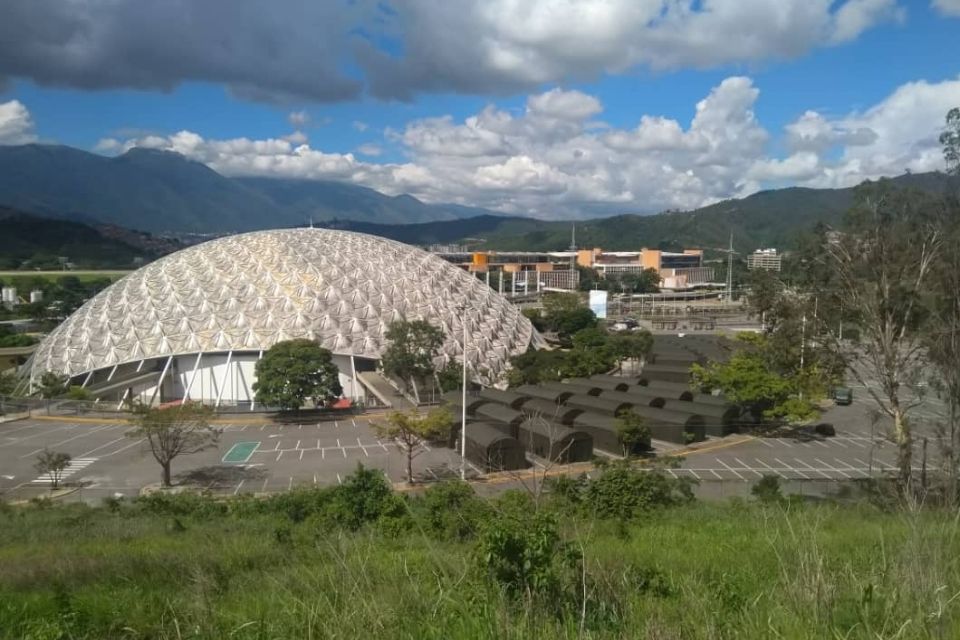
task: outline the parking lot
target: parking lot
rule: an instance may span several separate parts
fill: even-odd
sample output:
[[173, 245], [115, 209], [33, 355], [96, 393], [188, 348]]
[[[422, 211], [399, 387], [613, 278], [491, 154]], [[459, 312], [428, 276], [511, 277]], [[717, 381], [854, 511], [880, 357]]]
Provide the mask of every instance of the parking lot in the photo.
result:
[[[177, 458], [173, 463], [174, 482], [194, 485], [218, 494], [261, 493], [281, 491], [303, 485], [331, 485], [340, 482], [359, 465], [383, 470], [392, 481], [404, 480], [405, 454], [396, 443], [379, 439], [365, 418], [348, 418], [344, 420], [304, 424], [238, 424], [216, 425], [222, 432], [216, 447], [198, 453]], [[160, 482], [160, 469], [144, 440], [128, 436], [131, 426], [121, 422], [73, 421], [64, 422], [33, 419], [0, 424], [0, 493], [7, 500], [24, 499], [49, 492], [49, 479], [40, 476], [33, 467], [37, 455], [45, 448], [70, 454], [73, 460], [64, 475], [63, 482], [82, 487], [72, 499], [94, 501], [110, 496], [136, 496], [142, 487]], [[459, 473], [460, 456], [451, 449], [428, 447], [415, 457], [414, 470], [427, 480]]]
[[[272, 424], [257, 422], [217, 425], [222, 431], [217, 447], [173, 461], [174, 480], [222, 495], [273, 493], [299, 486], [332, 485], [342, 481], [358, 464], [383, 470], [392, 481], [404, 480], [405, 454], [395, 442], [379, 439], [365, 416], [314, 423]], [[740, 437], [713, 440], [698, 450], [680, 453], [681, 466], [667, 470], [670, 475], [698, 480], [703, 495], [715, 495], [717, 486], [734, 487], [722, 495], [746, 492], [751, 484], [765, 475], [773, 475], [790, 485], [837, 483], [890, 474], [895, 470], [896, 447], [890, 437], [889, 418], [873, 419], [874, 405], [861, 388], [851, 406], [830, 408], [822, 417], [837, 428], [834, 438], [800, 434], [788, 437]], [[46, 494], [50, 483], [33, 469], [36, 457], [44, 448], [69, 453], [73, 459], [62, 480], [81, 489], [67, 499], [97, 501], [108, 496], [136, 496], [143, 487], [159, 482], [160, 470], [143, 439], [129, 437], [130, 426], [120, 421], [32, 419], [0, 424], [0, 495], [11, 501]], [[927, 441], [927, 468], [935, 467], [940, 447], [930, 421], [941, 408], [931, 399], [917, 413], [914, 448], [914, 470], [922, 470], [924, 437]], [[458, 475], [460, 456], [446, 447], [428, 447], [415, 458], [415, 472], [426, 480]], [[480, 472], [470, 464], [471, 476]]]

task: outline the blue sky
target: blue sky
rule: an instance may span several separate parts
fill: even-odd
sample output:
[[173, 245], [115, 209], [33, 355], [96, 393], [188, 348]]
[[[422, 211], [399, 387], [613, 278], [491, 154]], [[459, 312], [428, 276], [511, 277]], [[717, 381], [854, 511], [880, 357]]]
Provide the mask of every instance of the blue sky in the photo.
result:
[[205, 162], [222, 173], [352, 181], [385, 191], [546, 216], [691, 207], [776, 185], [844, 186], [881, 175], [939, 168], [933, 140], [949, 105], [960, 105], [960, 59], [954, 53], [960, 32], [960, 1], [878, 0], [706, 0], [668, 5], [658, 0], [486, 0], [442, 4], [409, 0], [386, 11], [377, 3], [282, 0], [275, 2], [208, 0], [202, 10], [188, 0], [100, 3], [12, 0], [0, 10], [0, 76], [6, 79], [0, 105], [0, 143], [49, 142], [115, 155], [134, 145], [168, 148]]

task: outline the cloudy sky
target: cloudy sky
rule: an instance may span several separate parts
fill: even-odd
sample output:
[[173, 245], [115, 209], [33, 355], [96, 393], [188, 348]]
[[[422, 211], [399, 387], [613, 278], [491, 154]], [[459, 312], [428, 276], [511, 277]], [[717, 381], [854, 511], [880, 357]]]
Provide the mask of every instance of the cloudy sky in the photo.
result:
[[454, 202], [546, 217], [686, 209], [780, 185], [847, 186], [868, 178], [943, 168], [937, 140], [947, 109], [960, 105], [960, 0], [246, 0], [4, 0], [0, 6], [0, 144], [63, 143], [111, 156], [136, 146], [175, 150], [228, 175], [258, 175], [355, 182], [391, 194], [408, 193], [431, 202]]

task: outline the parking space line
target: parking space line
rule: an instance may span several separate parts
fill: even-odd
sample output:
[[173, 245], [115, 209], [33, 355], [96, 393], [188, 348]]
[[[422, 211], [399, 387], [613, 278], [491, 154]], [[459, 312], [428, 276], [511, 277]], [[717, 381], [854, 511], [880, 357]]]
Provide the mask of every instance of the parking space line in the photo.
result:
[[760, 473], [753, 468], [748, 465], [738, 458], [734, 456], [734, 460], [740, 464], [742, 468], [750, 471], [756, 474], [757, 476], [762, 478], [763, 474]]
[[774, 448], [774, 445], [769, 442], [768, 442], [766, 438], [758, 438], [758, 441], [768, 448]]
[[336, 476], [337, 476], [338, 484], [341, 484], [342, 486], [342, 481], [341, 477], [339, 473], [337, 473]]
[[20, 456], [21, 459], [33, 456], [40, 452], [45, 448], [54, 447], [62, 445], [77, 439], [89, 436], [104, 430], [112, 428], [115, 425], [106, 425], [74, 436], [61, 441], [36, 450], [26, 455]]
[[292, 476], [289, 477], [288, 487], [288, 491], [292, 490], [293, 480]]
[[[44, 429], [39, 432], [32, 435], [21, 436], [12, 440], [9, 444], [19, 444], [28, 440], [50, 434], [66, 430], [69, 430], [76, 427], [76, 425], [69, 424], [49, 430]], [[40, 429], [39, 425], [36, 426]]]
[[668, 468], [667, 467], [667, 471], [675, 480], [677, 477], [677, 476], [672, 469]]
[[813, 442], [818, 445], [825, 448], [829, 448], [829, 446], [820, 440], [814, 440]]
[[778, 458], [774, 458], [774, 460], [780, 463], [784, 469], [790, 470], [795, 472], [799, 474], [803, 478], [808, 480], [811, 478], [806, 475], [803, 471], [786, 463]]
[[718, 462], [735, 475], [742, 481], [746, 481], [746, 478], [737, 471], [724, 462], [722, 459], [717, 458], [716, 461]]
[[245, 482], [245, 479], [241, 479], [241, 480], [237, 486], [233, 493], [233, 495], [238, 495], [242, 487]]
[[761, 458], [756, 458], [757, 462], [771, 471], [772, 471], [777, 475], [783, 479], [788, 479], [786, 475], [780, 471], [772, 467], [765, 462]]
[[142, 438], [121, 448], [106, 454], [100, 457], [110, 457], [140, 444], [146, 440], [146, 438]]
[[792, 448], [794, 445], [789, 442], [788, 439], [784, 438], [777, 438], [778, 442], [783, 445], [787, 448]]
[[822, 471], [797, 458], [794, 458], [797, 462], [809, 468], [809, 469], [818, 473], [827, 479], [835, 479], [830, 476]]
[[690, 472], [697, 480], [701, 480], [700, 476], [692, 469], [684, 469]]
[[34, 424], [27, 424], [29, 425], [19, 427], [19, 428], [4, 432], [2, 435], [7, 436], [17, 432], [29, 429], [36, 428], [40, 428], [40, 425]]
[[355, 420], [351, 418], [351, 422], [354, 428], [359, 428]]
[[276, 458], [276, 461], [279, 461], [285, 451], [284, 450], [280, 450]]
[[107, 447], [126, 438], [126, 436], [122, 436], [119, 438], [117, 438], [105, 444], [101, 445], [82, 454], [76, 457], [84, 458], [88, 456], [94, 452]]
[[315, 473], [313, 476], [313, 484], [316, 485], [317, 485], [317, 477]]
[[847, 448], [847, 445], [843, 444], [842, 442], [835, 438], [832, 438], [831, 441], [832, 443], [837, 445], [841, 447], [842, 448]]
[[347, 453], [345, 448], [343, 447], [341, 447], [341, 450], [344, 458], [347, 458]]
[[866, 470], [859, 469], [854, 467], [845, 461], [838, 459], [840, 458], [834, 458], [838, 463], [843, 465], [849, 469], [853, 472], [859, 473], [866, 477], [870, 477]]
[[369, 453], [362, 443], [361, 442], [360, 438], [358, 436], [357, 441], [357, 442], [360, 447], [363, 451], [365, 455], [365, 456], [369, 457]]
[[717, 473], [718, 472], [712, 469], [708, 469], [716, 478], [721, 480], [723, 479], [721, 475]]
[[322, 448], [321, 451], [321, 455], [322, 459], [325, 459], [325, 453], [326, 449], [324, 448]]
[[306, 451], [301, 449], [299, 459], [302, 461], [305, 452]]
[[827, 463], [821, 459], [815, 457], [815, 461], [821, 464], [825, 467], [829, 469], [837, 472], [841, 474], [845, 479], [850, 479], [850, 477], [845, 471]]

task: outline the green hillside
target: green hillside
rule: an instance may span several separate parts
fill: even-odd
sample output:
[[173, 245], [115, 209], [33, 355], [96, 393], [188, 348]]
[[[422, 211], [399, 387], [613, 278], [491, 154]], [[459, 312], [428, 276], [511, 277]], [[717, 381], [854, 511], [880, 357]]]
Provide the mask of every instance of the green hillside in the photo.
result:
[[[90, 269], [131, 268], [136, 258], [150, 260], [172, 248], [170, 242], [142, 243], [138, 246], [112, 236], [111, 230], [103, 231], [82, 223], [58, 219], [43, 218], [0, 206], [0, 269], [62, 269], [59, 257], [65, 257], [79, 268]], [[149, 236], [134, 233], [134, 238], [149, 240]]]
[[[600, 247], [610, 250], [635, 250], [645, 246], [672, 249], [692, 246], [710, 248], [726, 248], [732, 231], [736, 248], [742, 252], [768, 246], [788, 249], [794, 245], [799, 234], [810, 229], [819, 221], [838, 226], [853, 200], [853, 189], [824, 189], [788, 188], [761, 192], [742, 199], [728, 200], [689, 212], [671, 212], [648, 216], [624, 215], [576, 222], [576, 240], [579, 247]], [[459, 242], [466, 238], [480, 239], [474, 246], [500, 250], [562, 250], [570, 245], [572, 223], [542, 221], [523, 218], [488, 217], [415, 225], [373, 225], [344, 221], [334, 222], [331, 226], [376, 234], [415, 244]], [[941, 173], [903, 175], [891, 180], [899, 187], [920, 189], [931, 192], [960, 191], [960, 180]]]
[[747, 638], [943, 639], [960, 637], [958, 521], [948, 513], [925, 509], [895, 514], [863, 503], [807, 505], [800, 502], [697, 504], [669, 495], [676, 483], [663, 473], [602, 476], [564, 483], [536, 500], [520, 489], [486, 501], [458, 482], [434, 487], [420, 497], [392, 493], [378, 472], [365, 471], [330, 489], [301, 489], [264, 499], [156, 495], [133, 503], [110, 499], [101, 507], [44, 504], [0, 509], [0, 639], [201, 639], [374, 638], [418, 640], [682, 638], [686, 639]]

